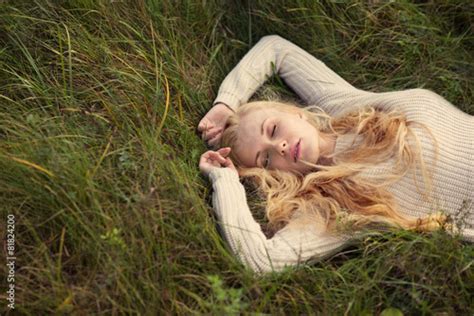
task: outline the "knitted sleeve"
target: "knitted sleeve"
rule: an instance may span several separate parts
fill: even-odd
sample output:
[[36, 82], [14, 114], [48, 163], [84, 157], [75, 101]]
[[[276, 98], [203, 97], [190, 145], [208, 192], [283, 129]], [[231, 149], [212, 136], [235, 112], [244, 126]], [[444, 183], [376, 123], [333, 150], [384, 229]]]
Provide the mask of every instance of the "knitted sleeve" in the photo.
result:
[[[264, 36], [254, 47], [252, 47], [249, 51], [225, 78], [220, 87], [216, 98], [213, 104], [222, 102], [234, 110], [246, 102], [265, 81], [276, 72], [294, 92], [298, 94], [308, 105], [316, 105], [324, 109], [329, 115], [337, 116], [361, 107], [370, 106], [384, 110], [399, 110], [418, 121], [420, 113], [424, 113], [423, 117], [434, 117], [443, 111], [460, 111], [434, 92], [424, 89], [415, 89], [378, 93], [361, 90], [354, 87], [328, 67], [324, 63], [293, 43], [277, 35]], [[434, 109], [432, 103], [439, 107]]]
[[335, 253], [346, 246], [350, 242], [350, 238], [346, 236], [335, 236], [322, 232], [318, 232], [310, 225], [296, 229], [291, 223], [274, 235], [271, 239], [267, 239], [263, 233], [259, 224], [254, 220], [247, 203], [245, 191], [236, 172], [228, 168], [214, 168], [209, 175], [213, 185], [213, 206], [219, 222], [221, 230], [232, 252], [239, 258], [242, 263], [257, 273], [279, 271], [288, 266], [298, 265], [311, 259], [316, 260], [321, 259]]
[[319, 60], [298, 46], [277, 35], [270, 35], [262, 38], [242, 59], [225, 78], [220, 87], [214, 104], [221, 102], [226, 104], [235, 111], [240, 105], [246, 103], [256, 90], [276, 71], [286, 84], [308, 104], [316, 104], [319, 98], [327, 88], [334, 87], [345, 90], [359, 91], [343, 79]]

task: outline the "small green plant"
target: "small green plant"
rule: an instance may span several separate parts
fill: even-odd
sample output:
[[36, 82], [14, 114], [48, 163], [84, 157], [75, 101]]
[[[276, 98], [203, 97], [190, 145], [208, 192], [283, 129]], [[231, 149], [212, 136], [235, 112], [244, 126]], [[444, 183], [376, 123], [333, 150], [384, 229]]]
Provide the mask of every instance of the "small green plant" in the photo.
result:
[[234, 288], [227, 289], [223, 286], [223, 282], [218, 275], [211, 275], [206, 277], [211, 284], [212, 289], [212, 293], [209, 299], [206, 303], [212, 314], [233, 315], [243, 311], [249, 304], [242, 302], [243, 297], [243, 289], [241, 288], [238, 289]]
[[110, 231], [106, 232], [106, 234], [104, 234], [100, 235], [100, 238], [108, 243], [113, 246], [117, 246], [121, 248], [121, 249], [126, 251], [127, 247], [121, 236], [120, 237], [121, 230], [116, 228], [114, 228]]
[[118, 166], [120, 171], [124, 172], [129, 170], [133, 170], [137, 167], [135, 163], [130, 155], [128, 151], [122, 151], [119, 155], [119, 161]]
[[403, 316], [403, 312], [397, 308], [389, 307], [390, 308], [386, 308], [381, 312], [380, 316]]

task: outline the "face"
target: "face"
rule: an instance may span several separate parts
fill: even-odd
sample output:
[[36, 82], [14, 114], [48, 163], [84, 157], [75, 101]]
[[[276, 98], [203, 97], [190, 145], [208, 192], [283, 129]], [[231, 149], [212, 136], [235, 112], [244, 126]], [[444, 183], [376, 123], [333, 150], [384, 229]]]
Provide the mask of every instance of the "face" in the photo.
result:
[[277, 169], [287, 171], [296, 171], [306, 175], [312, 168], [301, 162], [304, 160], [313, 163], [318, 161], [320, 154], [320, 134], [318, 130], [306, 120], [305, 114], [288, 113], [280, 111], [276, 109], [259, 109], [247, 114], [241, 118], [237, 133], [237, 140], [233, 149], [236, 156], [243, 163], [245, 167], [259, 167], [269, 169]]

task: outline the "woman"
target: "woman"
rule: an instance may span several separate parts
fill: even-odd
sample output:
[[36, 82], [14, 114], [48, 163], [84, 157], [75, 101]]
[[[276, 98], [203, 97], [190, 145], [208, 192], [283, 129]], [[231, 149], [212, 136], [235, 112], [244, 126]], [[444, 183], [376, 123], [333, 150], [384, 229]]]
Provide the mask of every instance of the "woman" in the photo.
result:
[[[261, 39], [244, 57], [225, 79], [221, 86], [213, 107], [199, 123], [198, 129], [211, 146], [228, 146], [215, 151], [208, 151], [201, 156], [200, 168], [213, 182], [213, 205], [228, 243], [242, 262], [257, 272], [277, 271], [287, 266], [318, 259], [331, 255], [345, 247], [362, 234], [367, 227], [382, 229], [392, 227], [428, 231], [445, 226], [447, 219], [451, 218], [451, 228], [458, 230], [465, 240], [474, 241], [473, 185], [474, 167], [474, 118], [456, 108], [437, 94], [421, 89], [381, 93], [366, 92], [353, 87], [318, 60], [297, 46], [278, 36], [268, 36]], [[284, 81], [308, 104], [316, 105], [322, 110], [313, 112], [315, 106], [304, 109], [275, 102], [245, 103], [273, 71], [273, 66]], [[253, 179], [267, 198], [267, 217], [276, 234], [268, 240], [250, 213], [243, 187], [239, 181], [239, 174]]]

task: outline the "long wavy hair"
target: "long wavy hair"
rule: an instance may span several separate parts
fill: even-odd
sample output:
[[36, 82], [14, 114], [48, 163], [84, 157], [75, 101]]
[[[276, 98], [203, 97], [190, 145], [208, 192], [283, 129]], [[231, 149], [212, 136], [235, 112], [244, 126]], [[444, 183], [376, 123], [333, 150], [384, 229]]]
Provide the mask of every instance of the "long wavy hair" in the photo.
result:
[[[312, 167], [311, 172], [304, 174], [279, 170], [269, 170], [262, 168], [245, 168], [233, 150], [229, 156], [237, 167], [240, 176], [251, 180], [260, 196], [265, 199], [265, 212], [270, 231], [274, 233], [289, 223], [296, 212], [305, 215], [303, 223], [312, 222], [322, 225], [327, 231], [344, 231], [348, 232], [373, 227], [393, 227], [421, 231], [432, 231], [445, 225], [447, 218], [441, 213], [435, 213], [423, 218], [414, 218], [403, 215], [392, 194], [387, 190], [387, 186], [404, 176], [410, 169], [419, 166], [425, 189], [418, 189], [425, 199], [430, 199], [432, 176], [423, 159], [419, 140], [412, 128], [417, 125], [428, 132], [434, 144], [437, 154], [438, 144], [430, 131], [424, 124], [408, 121], [402, 113], [381, 111], [371, 107], [365, 107], [338, 117], [332, 117], [316, 106], [302, 108], [293, 104], [273, 101], [258, 101], [242, 105], [226, 122], [222, 137], [220, 147], [233, 147], [238, 139], [238, 129], [240, 121], [252, 112], [267, 108], [275, 109], [287, 113], [304, 113], [310, 123], [322, 132], [339, 135], [354, 134], [354, 140], [348, 148], [332, 157], [333, 161], [331, 165], [318, 165], [307, 162], [303, 162]], [[391, 172], [378, 176], [368, 178], [361, 175], [362, 171], [371, 165], [387, 161], [394, 158]], [[420, 187], [414, 172], [415, 183]]]

